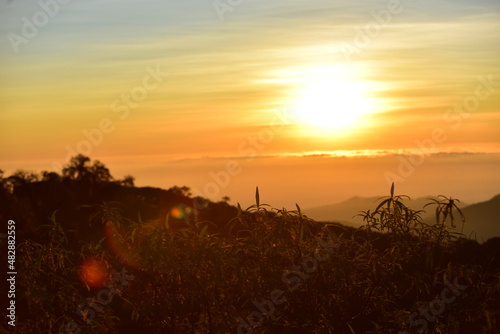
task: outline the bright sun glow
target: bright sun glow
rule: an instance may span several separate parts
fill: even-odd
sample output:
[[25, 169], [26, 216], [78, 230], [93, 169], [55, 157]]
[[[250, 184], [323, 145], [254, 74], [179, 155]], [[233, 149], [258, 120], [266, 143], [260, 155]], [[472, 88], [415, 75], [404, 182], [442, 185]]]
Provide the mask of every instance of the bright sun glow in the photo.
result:
[[303, 88], [299, 90], [298, 95], [295, 105], [296, 116], [300, 122], [313, 126], [317, 131], [319, 127], [331, 133], [342, 133], [349, 132], [364, 123], [363, 116], [374, 113], [374, 105], [373, 101], [369, 95], [370, 91], [367, 83], [362, 81], [356, 77], [349, 67], [325, 67], [310, 71], [306, 75], [303, 84]]

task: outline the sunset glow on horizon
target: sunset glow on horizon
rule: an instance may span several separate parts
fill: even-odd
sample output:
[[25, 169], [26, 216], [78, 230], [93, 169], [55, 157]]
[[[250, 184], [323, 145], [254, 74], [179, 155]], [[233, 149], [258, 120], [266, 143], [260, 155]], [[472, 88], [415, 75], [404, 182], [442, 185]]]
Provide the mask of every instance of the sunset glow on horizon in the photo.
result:
[[[210, 197], [202, 191], [213, 179], [209, 176], [225, 170], [228, 161], [238, 161], [242, 170], [211, 199], [218, 200], [227, 195], [235, 201], [245, 201], [256, 184], [269, 189], [270, 199], [284, 204], [303, 203], [327, 203], [356, 195], [386, 192], [388, 172], [398, 175], [402, 157], [422, 154], [425, 158], [410, 176], [395, 181], [419, 195], [441, 191], [458, 191], [454, 185], [471, 169], [489, 176], [482, 184], [464, 183], [462, 194], [473, 192], [468, 200], [484, 198], [500, 192], [500, 176], [495, 176], [500, 154], [500, 4], [494, 0], [466, 1], [362, 1], [355, 4], [344, 1], [246, 1], [223, 13], [215, 10], [212, 1], [169, 2], [153, 0], [143, 4], [136, 1], [74, 1], [60, 5], [44, 25], [33, 19], [47, 11], [36, 2], [16, 1], [2, 4], [0, 79], [1, 168], [8, 174], [20, 169], [57, 171], [73, 154], [82, 153], [105, 163], [116, 177], [133, 174], [139, 186], [187, 186], [200, 191], [196, 195]], [[353, 188], [341, 193], [345, 180], [350, 180]], [[423, 176], [432, 177], [424, 188]], [[32, 35], [26, 21], [35, 26]], [[361, 174], [371, 174], [370, 182]], [[467, 192], [469, 186], [478, 188]]]

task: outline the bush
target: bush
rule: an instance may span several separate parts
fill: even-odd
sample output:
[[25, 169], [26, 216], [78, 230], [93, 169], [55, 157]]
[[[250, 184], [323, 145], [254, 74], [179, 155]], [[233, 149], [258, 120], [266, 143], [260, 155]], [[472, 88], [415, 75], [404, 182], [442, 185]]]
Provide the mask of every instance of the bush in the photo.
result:
[[[295, 211], [273, 209], [268, 204], [261, 204], [257, 188], [256, 204], [244, 210], [238, 205], [238, 215], [229, 221], [224, 232], [212, 227], [212, 222], [202, 220], [183, 225], [173, 225], [169, 215], [161, 219], [133, 222], [121, 216], [119, 211], [109, 209], [98, 211], [105, 236], [98, 242], [83, 245], [79, 252], [68, 250], [66, 232], [52, 215], [45, 243], [27, 241], [20, 246], [21, 314], [30, 314], [29, 318], [20, 318], [14, 332], [59, 333], [73, 320], [84, 333], [326, 333], [398, 333], [404, 330], [413, 333], [420, 329], [430, 333], [494, 333], [499, 331], [499, 290], [498, 242], [467, 248], [480, 252], [487, 248], [487, 253], [468, 261], [456, 257], [469, 242], [452, 233], [454, 199], [441, 197], [436, 202], [436, 224], [424, 224], [419, 213], [408, 208], [404, 205], [405, 196], [396, 196], [392, 186], [390, 196], [383, 199], [374, 211], [362, 212], [366, 225], [359, 229], [346, 228], [338, 224], [316, 222], [303, 215], [298, 205]], [[82, 261], [89, 258], [98, 259], [107, 269], [109, 281], [111, 268], [127, 268], [130, 280], [108, 305], [94, 306], [96, 317], [84, 322], [85, 308], [78, 315], [74, 310], [85, 301], [98, 295], [100, 290], [77, 281]], [[444, 306], [442, 312], [433, 312], [432, 304]], [[440, 298], [451, 300], [454, 295], [453, 302], [444, 303]]]

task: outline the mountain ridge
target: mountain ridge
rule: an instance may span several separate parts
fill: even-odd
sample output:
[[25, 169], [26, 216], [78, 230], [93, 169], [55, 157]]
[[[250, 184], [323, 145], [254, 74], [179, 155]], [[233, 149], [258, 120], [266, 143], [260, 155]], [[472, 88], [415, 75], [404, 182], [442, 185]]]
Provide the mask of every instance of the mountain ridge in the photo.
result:
[[[477, 238], [478, 241], [484, 241], [493, 237], [500, 237], [500, 193], [487, 200], [471, 204], [460, 202], [456, 203], [464, 214], [466, 221], [464, 226], [463, 233], [468, 237]], [[364, 225], [364, 223], [361, 216], [357, 216], [360, 212], [369, 210], [373, 211], [384, 196], [374, 196], [368, 197], [354, 196], [346, 200], [333, 204], [307, 208], [303, 210], [306, 216], [319, 221], [337, 221], [350, 226], [357, 227]], [[434, 207], [423, 208], [425, 204], [429, 203], [431, 198], [438, 198], [435, 196], [427, 196], [408, 200], [404, 198], [403, 202], [410, 208], [414, 210], [426, 210], [422, 214], [423, 221], [427, 223], [434, 223]], [[460, 233], [462, 227], [460, 223], [457, 228]]]

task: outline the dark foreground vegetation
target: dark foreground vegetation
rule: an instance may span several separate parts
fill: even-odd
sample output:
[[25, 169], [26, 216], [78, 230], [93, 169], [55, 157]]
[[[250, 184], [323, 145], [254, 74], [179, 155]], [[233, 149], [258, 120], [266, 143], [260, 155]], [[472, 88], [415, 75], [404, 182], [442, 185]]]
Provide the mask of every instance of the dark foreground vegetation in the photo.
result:
[[[358, 230], [338, 224], [315, 222], [302, 214], [298, 206], [292, 211], [273, 208], [260, 202], [258, 190], [255, 204], [247, 209], [191, 197], [187, 187], [174, 187], [168, 190], [134, 187], [132, 177], [115, 181], [104, 165], [77, 155], [60, 174], [44, 172], [42, 177], [26, 172], [18, 172], [7, 178], [2, 178], [0, 216], [5, 232], [8, 219], [16, 221], [17, 241], [16, 326], [7, 326], [6, 303], [2, 304], [2, 327], [10, 333], [408, 333], [500, 333], [500, 238], [491, 239], [482, 244], [461, 237], [453, 227], [462, 225], [460, 213], [456, 211], [454, 199], [442, 197], [425, 208], [436, 212], [436, 223], [423, 223], [419, 213], [404, 206], [405, 197], [394, 195], [394, 187], [373, 211], [362, 212], [366, 225]], [[2, 263], [8, 263], [5, 255], [6, 244], [2, 243]]]

